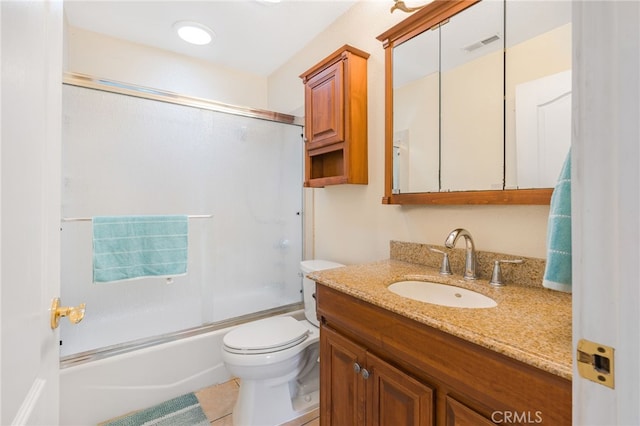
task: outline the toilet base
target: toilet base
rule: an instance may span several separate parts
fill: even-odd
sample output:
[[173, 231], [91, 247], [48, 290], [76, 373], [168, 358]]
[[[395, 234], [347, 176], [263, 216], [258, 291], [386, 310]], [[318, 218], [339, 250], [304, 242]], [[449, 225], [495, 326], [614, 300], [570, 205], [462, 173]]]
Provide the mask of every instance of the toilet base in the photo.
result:
[[232, 414], [233, 426], [270, 426], [279, 425], [296, 418], [318, 407], [319, 403], [319, 384], [318, 365], [316, 364], [310, 373], [306, 375], [303, 381], [295, 381], [282, 383], [275, 385], [271, 384], [267, 381], [250, 381], [245, 380], [241, 382], [238, 398]]
[[300, 416], [319, 407], [319, 389], [308, 394], [294, 398], [292, 402], [295, 415], [292, 418], [292, 419]]
[[[243, 382], [239, 396], [233, 411], [232, 416], [234, 426], [272, 426], [279, 425], [296, 418], [318, 407], [319, 403], [319, 389], [308, 394], [291, 398], [288, 384], [262, 389]], [[250, 404], [243, 404], [243, 401], [250, 401]]]

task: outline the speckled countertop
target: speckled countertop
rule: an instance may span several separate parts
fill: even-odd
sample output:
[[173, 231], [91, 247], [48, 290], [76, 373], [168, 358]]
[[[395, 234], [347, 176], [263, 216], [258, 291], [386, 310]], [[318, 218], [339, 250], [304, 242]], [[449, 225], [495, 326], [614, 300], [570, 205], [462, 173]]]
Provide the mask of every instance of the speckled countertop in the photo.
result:
[[[309, 277], [324, 285], [419, 322], [570, 380], [572, 376], [572, 318], [571, 295], [539, 287], [513, 285], [497, 288], [490, 286], [487, 280], [465, 281], [460, 275], [446, 276], [439, 275], [436, 268], [404, 261], [390, 259], [371, 263], [344, 267], [311, 273]], [[426, 280], [467, 288], [491, 297], [498, 303], [497, 308], [473, 309], [445, 307], [404, 298], [387, 290], [387, 286], [394, 282], [407, 279]]]

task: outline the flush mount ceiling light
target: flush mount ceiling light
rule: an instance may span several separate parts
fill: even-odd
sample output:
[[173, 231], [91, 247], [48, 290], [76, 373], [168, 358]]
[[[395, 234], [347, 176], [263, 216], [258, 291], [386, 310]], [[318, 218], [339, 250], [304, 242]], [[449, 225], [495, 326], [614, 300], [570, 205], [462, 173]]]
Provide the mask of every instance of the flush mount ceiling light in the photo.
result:
[[178, 36], [186, 42], [197, 45], [204, 45], [208, 44], [213, 40], [214, 34], [212, 30], [204, 25], [196, 22], [188, 21], [181, 21], [175, 23], [173, 27], [177, 32]]

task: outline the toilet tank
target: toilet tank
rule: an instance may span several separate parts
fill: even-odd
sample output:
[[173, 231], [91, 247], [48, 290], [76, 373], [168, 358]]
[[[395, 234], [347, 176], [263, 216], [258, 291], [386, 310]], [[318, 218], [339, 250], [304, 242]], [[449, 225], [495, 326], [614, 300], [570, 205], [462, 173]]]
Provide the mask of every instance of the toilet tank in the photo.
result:
[[312, 272], [346, 266], [339, 263], [323, 260], [305, 260], [301, 262], [301, 269], [303, 276], [303, 299], [306, 319], [314, 325], [319, 327], [319, 322], [316, 315], [315, 284], [315, 281], [306, 278], [306, 275]]

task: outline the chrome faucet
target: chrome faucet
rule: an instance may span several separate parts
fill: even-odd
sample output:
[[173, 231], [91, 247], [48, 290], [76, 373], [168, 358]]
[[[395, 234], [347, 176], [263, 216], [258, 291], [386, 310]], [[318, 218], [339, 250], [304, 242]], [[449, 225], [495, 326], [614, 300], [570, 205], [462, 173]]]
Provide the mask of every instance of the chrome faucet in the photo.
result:
[[465, 262], [465, 269], [463, 278], [467, 280], [473, 280], [477, 279], [476, 270], [476, 254], [473, 240], [470, 233], [465, 229], [459, 228], [454, 230], [449, 234], [444, 243], [447, 248], [454, 248], [458, 239], [461, 236], [465, 238], [466, 251]]

